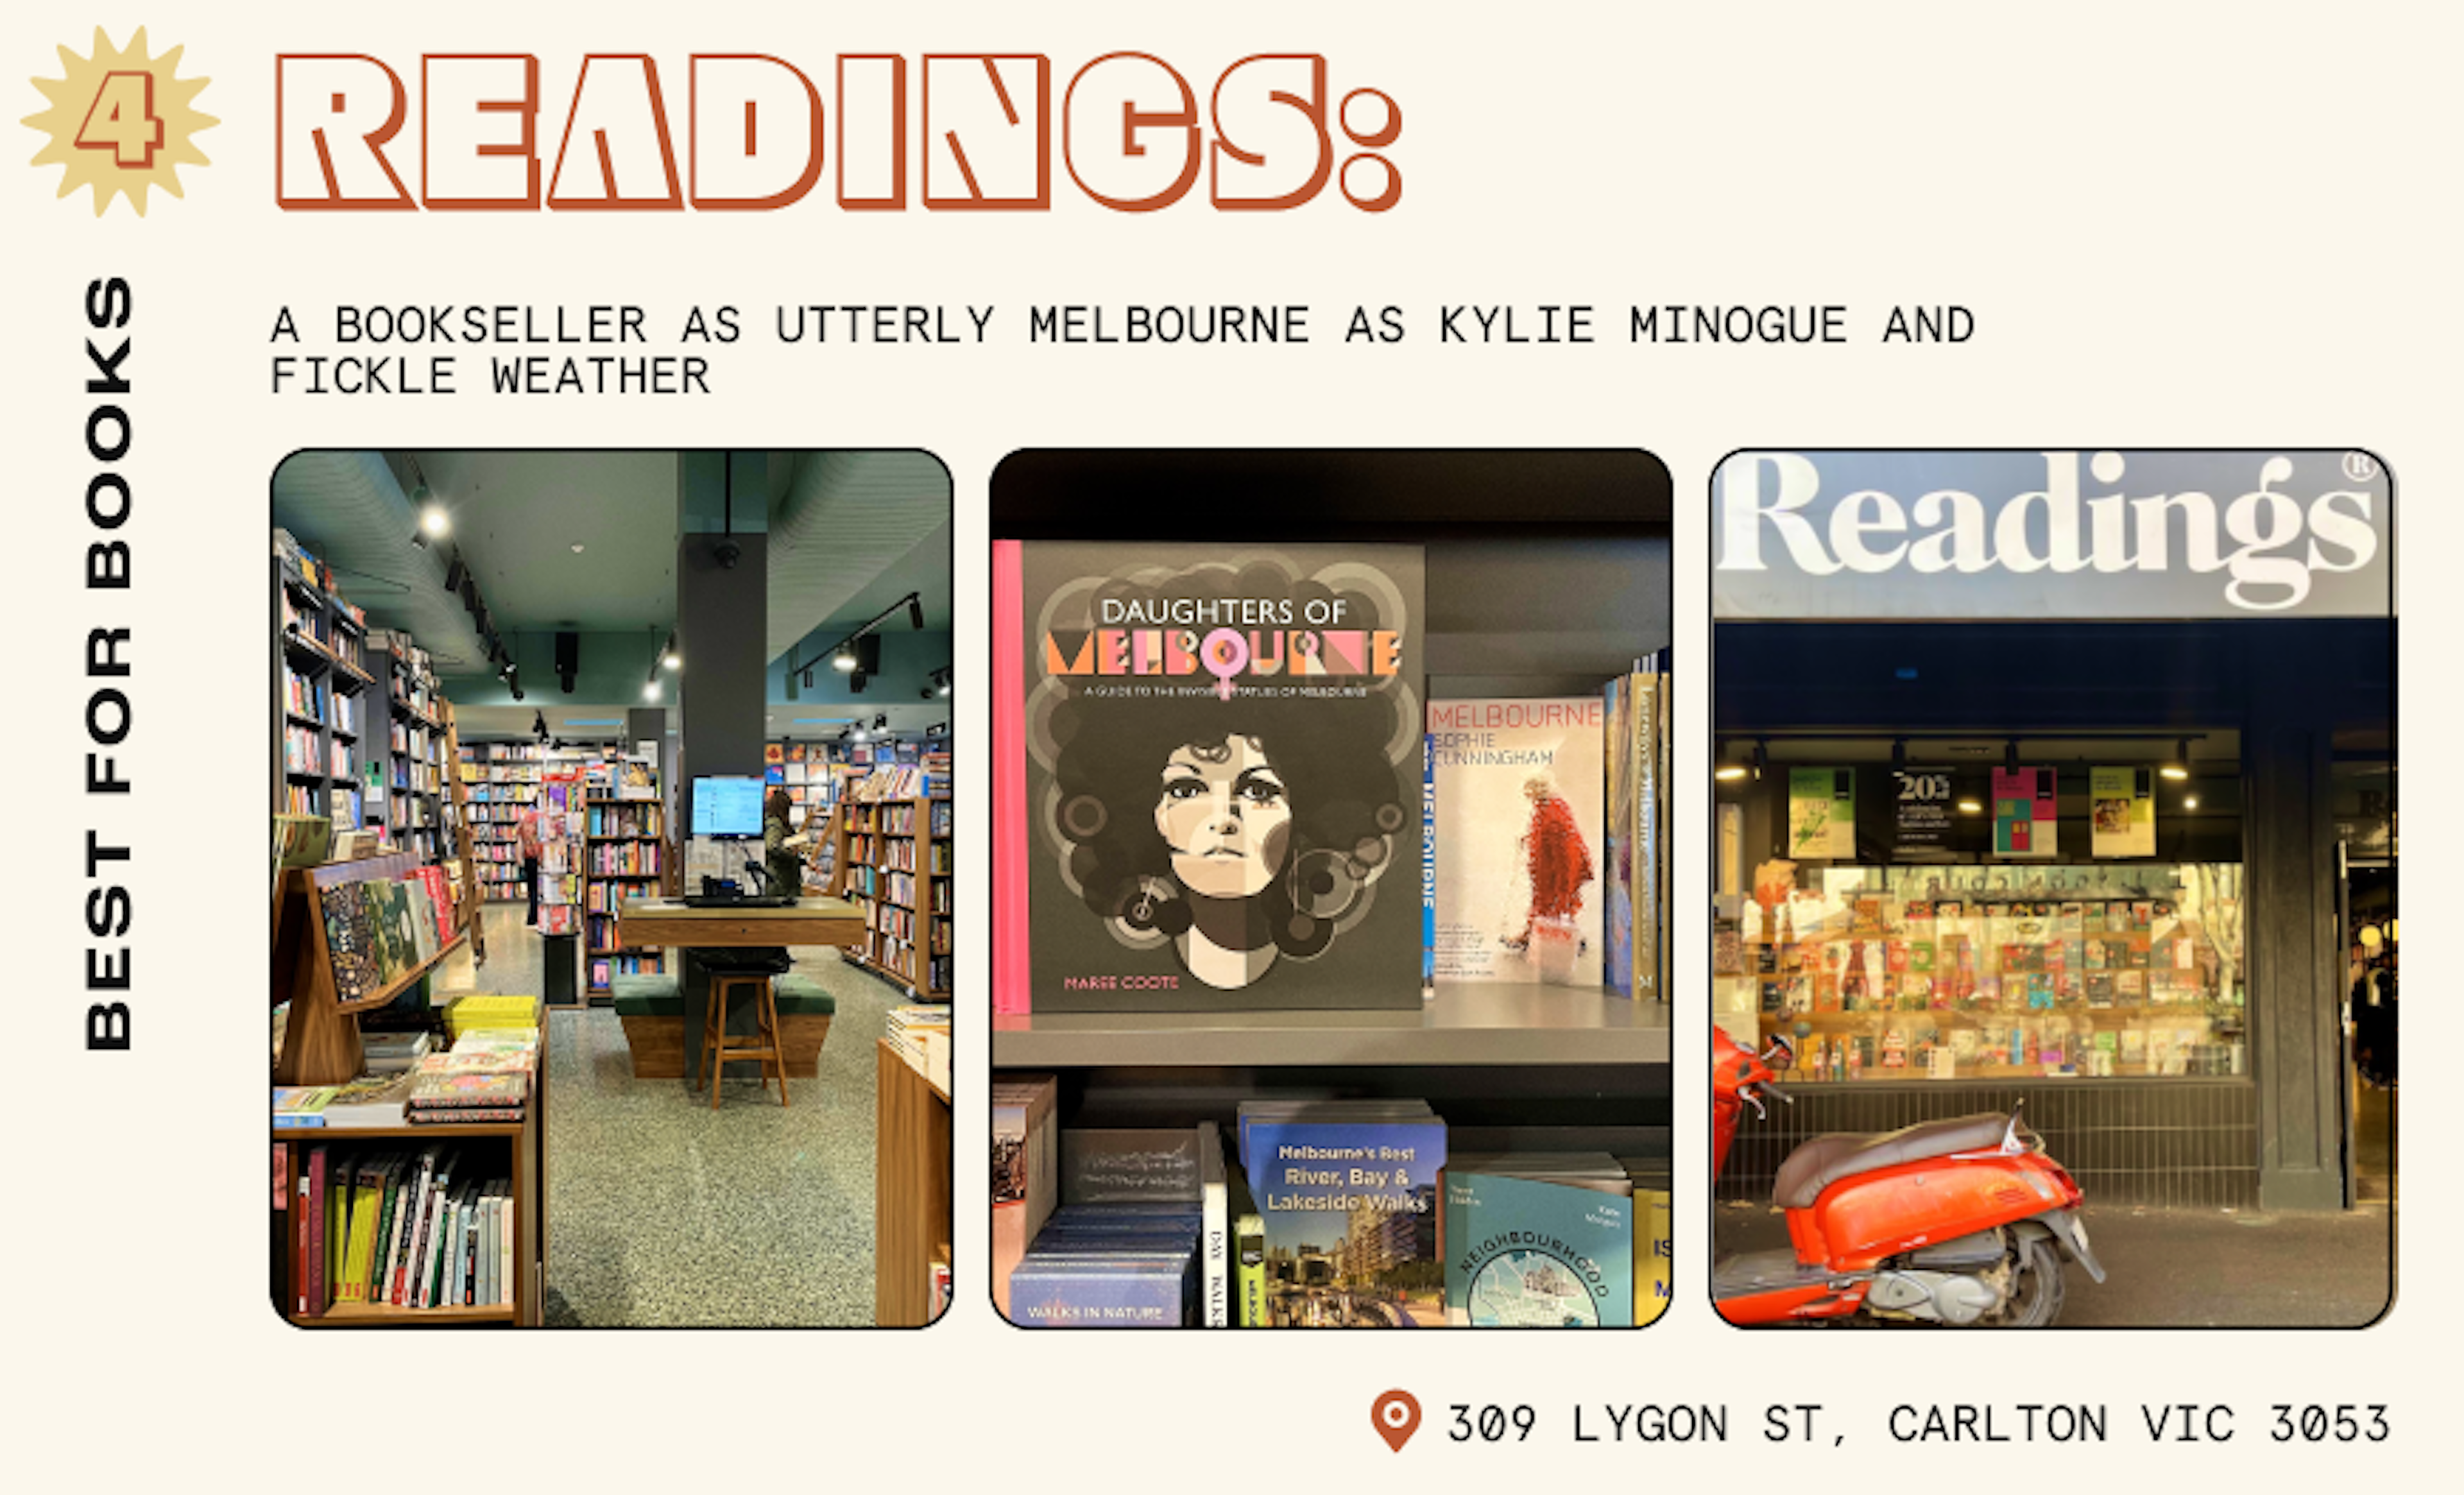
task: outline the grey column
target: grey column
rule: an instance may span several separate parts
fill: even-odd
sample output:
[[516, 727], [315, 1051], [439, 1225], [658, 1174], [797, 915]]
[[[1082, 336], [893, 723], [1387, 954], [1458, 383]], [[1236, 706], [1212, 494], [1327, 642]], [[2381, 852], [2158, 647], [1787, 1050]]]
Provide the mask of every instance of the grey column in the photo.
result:
[[2336, 663], [2312, 649], [2296, 658], [2256, 650], [2245, 673], [2252, 686], [2242, 749], [2245, 767], [2245, 910], [2252, 1050], [2257, 1085], [2261, 1208], [2272, 1210], [2330, 1210], [2343, 1203], [2340, 1000], [2343, 970], [2337, 945], [2334, 830], [2328, 808], [2333, 723], [2301, 680], [2330, 678]]

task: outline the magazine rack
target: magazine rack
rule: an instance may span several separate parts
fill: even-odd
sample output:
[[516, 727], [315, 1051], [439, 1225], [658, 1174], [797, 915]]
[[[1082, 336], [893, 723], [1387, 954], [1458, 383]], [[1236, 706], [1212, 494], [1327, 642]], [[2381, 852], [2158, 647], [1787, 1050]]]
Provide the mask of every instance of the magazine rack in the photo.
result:
[[283, 870], [275, 885], [273, 909], [275, 1001], [290, 1003], [282, 1053], [275, 1067], [275, 1084], [284, 1087], [340, 1085], [358, 1077], [364, 1063], [357, 1014], [384, 1006], [430, 971], [468, 937], [463, 933], [375, 992], [348, 1002], [341, 1000], [336, 989], [322, 910], [322, 893], [327, 889], [363, 881], [391, 881], [422, 865], [416, 852], [403, 851], [362, 860]]

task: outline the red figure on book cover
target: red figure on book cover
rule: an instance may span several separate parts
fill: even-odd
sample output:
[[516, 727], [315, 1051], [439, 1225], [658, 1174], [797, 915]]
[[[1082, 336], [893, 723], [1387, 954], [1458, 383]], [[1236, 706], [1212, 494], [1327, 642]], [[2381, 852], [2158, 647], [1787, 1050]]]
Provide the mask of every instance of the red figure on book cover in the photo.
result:
[[1568, 802], [1556, 794], [1554, 780], [1543, 772], [1526, 780], [1525, 793], [1532, 801], [1532, 813], [1524, 840], [1532, 896], [1522, 939], [1528, 942], [1540, 920], [1571, 920], [1581, 911], [1584, 886], [1595, 877], [1592, 858], [1581, 829]]

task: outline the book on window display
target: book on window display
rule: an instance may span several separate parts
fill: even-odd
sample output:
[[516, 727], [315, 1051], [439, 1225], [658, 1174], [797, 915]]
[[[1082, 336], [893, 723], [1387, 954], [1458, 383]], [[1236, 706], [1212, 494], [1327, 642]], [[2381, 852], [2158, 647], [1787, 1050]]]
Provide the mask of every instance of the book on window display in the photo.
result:
[[1428, 713], [1435, 787], [1436, 909], [1435, 977], [1438, 983], [1487, 982], [1569, 984], [1597, 989], [1603, 980], [1603, 851], [1607, 702], [1596, 696], [1433, 700]]
[[1124, 543], [1034, 542], [1002, 547], [1016, 634], [1002, 642], [1021, 668], [1007, 706], [1017, 716], [1004, 749], [1023, 756], [1023, 774], [1002, 824], [1026, 890], [1025, 948], [1001, 951], [1005, 1005], [1047, 1012], [1413, 1007], [1419, 1003], [1422, 553], [1413, 546], [1148, 546]]

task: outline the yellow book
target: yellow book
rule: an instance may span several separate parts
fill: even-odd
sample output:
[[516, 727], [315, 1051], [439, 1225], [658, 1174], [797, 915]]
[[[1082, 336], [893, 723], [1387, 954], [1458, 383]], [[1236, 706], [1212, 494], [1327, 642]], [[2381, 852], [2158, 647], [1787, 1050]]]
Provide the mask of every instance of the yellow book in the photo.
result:
[[1665, 1310], [1673, 1288], [1669, 1193], [1664, 1190], [1637, 1188], [1634, 1193], [1636, 1259], [1634, 1267], [1636, 1325], [1650, 1325]]
[[357, 1303], [368, 1302], [367, 1287], [376, 1242], [377, 1220], [383, 1202], [383, 1158], [372, 1155], [363, 1160], [355, 1170], [348, 1246], [337, 1300]]

